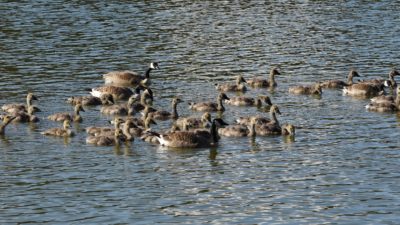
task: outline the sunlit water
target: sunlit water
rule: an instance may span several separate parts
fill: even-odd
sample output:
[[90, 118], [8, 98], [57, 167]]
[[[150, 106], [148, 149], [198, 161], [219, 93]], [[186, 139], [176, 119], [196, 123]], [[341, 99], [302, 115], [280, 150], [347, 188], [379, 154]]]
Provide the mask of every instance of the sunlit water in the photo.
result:
[[[270, 224], [352, 224], [356, 223], [379, 224], [397, 224], [400, 218], [400, 187], [399, 116], [393, 113], [375, 113], [364, 110], [369, 99], [357, 99], [342, 95], [340, 90], [325, 90], [321, 98], [289, 95], [287, 87], [330, 79], [345, 79], [350, 68], [356, 68], [364, 78], [386, 77], [392, 67], [398, 66], [400, 43], [399, 33], [400, 5], [394, 1], [275, 1], [271, 3], [251, 1], [145, 1], [140, 3], [128, 1], [2, 1], [0, 7], [1, 20], [0, 27], [0, 103], [23, 102], [27, 91], [32, 91], [41, 98], [37, 104], [44, 110], [37, 114], [43, 119], [37, 124], [11, 124], [0, 141], [0, 223], [77, 224], [157, 223]], [[161, 69], [151, 74], [156, 107], [169, 109], [171, 96], [180, 96], [186, 101], [177, 107], [182, 116], [193, 114], [187, 107], [188, 101], [211, 100], [217, 98], [214, 83], [233, 81], [235, 75], [243, 74], [245, 78], [267, 75], [273, 65], [281, 68], [282, 75], [277, 77], [278, 86], [273, 92], [263, 89], [250, 89], [246, 96], [269, 95], [282, 112], [280, 123], [291, 123], [298, 127], [294, 141], [280, 136], [248, 138], [222, 138], [218, 147], [210, 149], [186, 150], [170, 150], [136, 140], [130, 146], [112, 147], [95, 147], [86, 144], [84, 128], [93, 125], [105, 125], [110, 118], [101, 115], [98, 108], [89, 108], [83, 113], [84, 123], [74, 126], [77, 136], [69, 139], [44, 137], [39, 132], [60, 124], [45, 120], [46, 115], [73, 109], [64, 102], [68, 96], [88, 94], [84, 89], [103, 85], [101, 75], [109, 71], [123, 69], [144, 71], [150, 61], [159, 61]], [[260, 114], [255, 108], [227, 107], [223, 118], [231, 124], [238, 116]], [[153, 130], [167, 129], [171, 122], [160, 122]]]

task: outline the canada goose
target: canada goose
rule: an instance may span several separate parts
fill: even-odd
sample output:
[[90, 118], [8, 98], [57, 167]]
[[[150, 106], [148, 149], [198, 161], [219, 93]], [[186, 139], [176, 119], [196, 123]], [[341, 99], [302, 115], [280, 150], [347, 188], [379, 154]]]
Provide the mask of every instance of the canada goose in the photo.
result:
[[344, 87], [343, 90], [343, 94], [346, 95], [362, 97], [372, 96], [376, 96], [381, 94], [384, 93], [384, 88], [383, 90], [384, 85], [382, 84], [371, 82], [362, 82], [360, 83], [352, 84], [352, 85]]
[[360, 83], [371, 84], [371, 85], [375, 85], [383, 87], [384, 86], [388, 87], [395, 88], [397, 84], [394, 78], [396, 75], [400, 75], [400, 74], [397, 70], [393, 69], [389, 72], [388, 78], [389, 76], [389, 79], [388, 80], [384, 79], [376, 79], [364, 80], [360, 80]]
[[101, 98], [102, 95], [106, 94], [110, 94], [113, 96], [113, 100], [115, 101], [122, 100], [126, 100], [135, 93], [128, 87], [108, 86], [100, 86], [102, 87], [92, 88], [90, 94], [95, 97]]
[[113, 116], [117, 115], [119, 116], [123, 116], [128, 114], [128, 108], [126, 104], [117, 104], [119, 105], [102, 106], [100, 110], [100, 112], [107, 115], [111, 115]]
[[278, 135], [282, 134], [282, 129], [280, 125], [279, 126], [279, 122], [277, 119], [276, 114], [281, 114], [280, 110], [279, 109], [276, 105], [273, 105], [270, 110], [270, 114], [271, 120], [269, 123], [263, 124], [259, 126], [256, 126], [256, 131], [257, 135], [261, 136], [272, 135]]
[[233, 96], [235, 97], [231, 97], [230, 100], [225, 100], [225, 103], [236, 106], [253, 106], [260, 107], [262, 106], [262, 102], [266, 103], [266, 104], [271, 106], [273, 104], [268, 96], [260, 96], [257, 98], [256, 99], [251, 97], [239, 96]]
[[242, 117], [238, 117], [240, 118], [236, 119], [236, 123], [240, 125], [244, 125], [249, 126], [251, 123], [252, 119], [255, 119], [256, 123], [256, 125], [260, 125], [265, 124], [271, 122], [271, 119], [269, 118], [257, 115], [258, 116]]
[[291, 124], [284, 124], [282, 127], [282, 135], [288, 136], [292, 136], [295, 135], [295, 126]]
[[236, 79], [236, 83], [234, 84], [229, 83], [221, 84], [215, 84], [216, 90], [225, 92], [234, 91], [239, 91], [243, 92], [247, 90], [246, 86], [242, 83], [246, 83], [246, 81], [243, 77], [242, 75], [238, 75]]
[[160, 111], [150, 112], [150, 115], [154, 118], [152, 119], [159, 120], [163, 120], [174, 119], [174, 120], [178, 118], [177, 107], [178, 103], [184, 102], [179, 98], [174, 97], [172, 101], [172, 113], [168, 111], [163, 111], [165, 110]]
[[227, 97], [225, 93], [221, 93], [218, 95], [217, 102], [218, 103], [212, 102], [204, 102], [196, 103], [190, 102], [189, 104], [189, 108], [196, 111], [209, 111], [207, 112], [216, 111], [225, 111], [225, 109], [222, 103], [223, 100], [227, 100], [231, 99]]
[[65, 119], [63, 123], [63, 128], [51, 128], [43, 132], [40, 133], [44, 135], [59, 136], [66, 137], [70, 137], [74, 136], [74, 132], [70, 130], [70, 121], [69, 119]]
[[113, 134], [111, 135], [106, 135], [92, 136], [88, 136], [86, 139], [86, 143], [88, 144], [92, 144], [98, 146], [107, 146], [120, 145], [121, 141], [125, 139], [125, 135], [123, 133], [121, 129], [115, 129]]
[[231, 125], [221, 128], [218, 129], [218, 131], [219, 135], [229, 137], [245, 137], [243, 136], [255, 137], [256, 135], [256, 131], [255, 129], [257, 120], [254, 118], [251, 120], [251, 124], [249, 126], [236, 124], [237, 125]]
[[99, 98], [100, 97], [88, 96], [80, 96], [72, 97], [68, 98], [66, 102], [71, 104], [74, 105], [80, 104], [83, 106], [89, 106], [106, 105], [110, 105], [114, 104], [114, 100], [112, 95], [110, 94], [104, 94]]
[[339, 80], [331, 80], [325, 81], [321, 83], [322, 88], [342, 88], [346, 86], [349, 86], [353, 84], [353, 78], [356, 77], [360, 77], [360, 76], [356, 70], [351, 70], [348, 75], [348, 79], [347, 82], [346, 82]]
[[3, 117], [3, 122], [0, 126], [0, 135], [4, 135], [5, 133], [5, 129], [9, 123], [13, 121], [15, 118], [15, 117], [8, 115], [7, 115]]
[[86, 128], [86, 132], [88, 135], [97, 136], [103, 133], [108, 133], [112, 132], [116, 129], [120, 127], [120, 123], [121, 125], [124, 121], [118, 117], [115, 117], [114, 120], [114, 128], [112, 127], [97, 127], [93, 126], [89, 127]]
[[[7, 104], [3, 105], [1, 109], [6, 112], [9, 113], [14, 113], [22, 111], [27, 112], [28, 108], [28, 107], [32, 105], [33, 100], [38, 100], [38, 98], [32, 93], [28, 93], [26, 97], [26, 105], [17, 103]], [[41, 111], [35, 105], [34, 108], [34, 112], [36, 112]]]
[[177, 131], [169, 133], [163, 134], [156, 134], [160, 145], [169, 147], [182, 148], [189, 148], [208, 147], [217, 145], [220, 138], [217, 131], [217, 127], [220, 119], [214, 119], [212, 123], [211, 127], [209, 131], [202, 130], [190, 131]]
[[322, 93], [322, 87], [320, 83], [315, 84], [310, 86], [300, 86], [290, 87], [289, 89], [289, 93], [296, 94], [313, 95], [321, 95]]
[[76, 104], [74, 108], [74, 114], [72, 115], [68, 113], [58, 113], [51, 115], [47, 117], [49, 120], [56, 121], [62, 121], [69, 120], [75, 122], [82, 122], [82, 118], [79, 113], [80, 111], [85, 112], [81, 104]]
[[209, 112], [205, 112], [201, 117], [202, 118], [192, 117], [180, 118], [175, 121], [175, 125], [180, 129], [183, 130], [183, 128], [185, 124], [189, 127], [193, 129], [202, 128], [206, 128], [210, 127], [212, 122], [211, 119], [211, 115]]
[[400, 110], [400, 87], [397, 87], [397, 93], [396, 97], [392, 96], [378, 96], [371, 99], [371, 104], [370, 102], [367, 106], [366, 104], [366, 109], [371, 110], [369, 111], [386, 112], [391, 112]]
[[268, 80], [260, 78], [254, 78], [250, 80], [247, 81], [247, 83], [251, 86], [255, 88], [270, 87], [276, 87], [277, 85], [276, 81], [275, 80], [275, 75], [280, 75], [279, 69], [274, 67], [274, 68], [271, 69], [269, 74], [269, 78]]
[[159, 69], [158, 63], [156, 62], [151, 62], [144, 76], [138, 74], [138, 73], [131, 71], [126, 70], [124, 71], [114, 71], [103, 75], [103, 79], [104, 79], [106, 84], [128, 85], [130, 85], [135, 86], [140, 84], [145, 85], [150, 85], [150, 72], [155, 69]]
[[33, 114], [35, 110], [33, 105], [30, 105], [28, 108], [28, 112], [21, 111], [14, 113], [11, 114], [16, 117], [13, 121], [14, 122], [32, 122], [34, 123], [39, 122], [39, 118]]

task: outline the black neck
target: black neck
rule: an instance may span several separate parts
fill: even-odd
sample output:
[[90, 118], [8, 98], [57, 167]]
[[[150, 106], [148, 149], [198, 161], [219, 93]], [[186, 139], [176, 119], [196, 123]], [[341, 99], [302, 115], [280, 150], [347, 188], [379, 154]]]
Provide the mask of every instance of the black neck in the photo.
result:
[[147, 71], [146, 69], [145, 78], [149, 78], [150, 77], [150, 73], [152, 69], [153, 68], [148, 68]]

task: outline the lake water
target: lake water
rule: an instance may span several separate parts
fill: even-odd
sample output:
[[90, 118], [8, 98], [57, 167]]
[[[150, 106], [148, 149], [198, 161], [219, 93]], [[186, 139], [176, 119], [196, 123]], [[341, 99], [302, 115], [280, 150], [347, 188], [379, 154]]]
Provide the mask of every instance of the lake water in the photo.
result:
[[[41, 122], [37, 124], [10, 124], [0, 142], [0, 224], [23, 224], [152, 224], [156, 223], [189, 224], [397, 224], [400, 219], [400, 166], [399, 135], [400, 115], [393, 113], [375, 113], [364, 109], [369, 100], [342, 96], [341, 90], [325, 90], [321, 98], [287, 94], [290, 86], [331, 79], [345, 80], [350, 68], [356, 68], [363, 79], [386, 77], [391, 68], [398, 66], [400, 43], [399, 33], [400, 5], [395, 1], [119, 1], [4, 1], [0, 5], [1, 22], [0, 27], [0, 104], [23, 101], [28, 90], [40, 97]], [[247, 96], [269, 95], [283, 114], [277, 118], [283, 123], [292, 123], [297, 127], [295, 141], [280, 136], [248, 138], [222, 138], [218, 147], [192, 150], [172, 150], [148, 144], [137, 139], [129, 146], [113, 147], [96, 147], [85, 144], [86, 133], [81, 130], [90, 125], [105, 125], [109, 117], [102, 116], [98, 108], [91, 108], [82, 113], [85, 122], [73, 126], [77, 135], [69, 139], [46, 137], [39, 132], [60, 125], [45, 119], [48, 114], [73, 110], [65, 101], [67, 97], [88, 94], [84, 89], [103, 85], [102, 75], [108, 71], [128, 69], [143, 72], [151, 61], [158, 61], [161, 69], [151, 74], [156, 107], [170, 109], [170, 97], [181, 96], [185, 102], [177, 107], [182, 117], [194, 114], [187, 107], [188, 101], [211, 100], [216, 98], [215, 83], [232, 81], [236, 75], [243, 74], [245, 78], [267, 75], [270, 67], [279, 66], [282, 74], [276, 77], [279, 86], [272, 92], [265, 89], [249, 89]], [[228, 106], [223, 118], [230, 123], [241, 115], [265, 114], [253, 108], [241, 108]], [[153, 127], [154, 131], [170, 127], [168, 120]]]

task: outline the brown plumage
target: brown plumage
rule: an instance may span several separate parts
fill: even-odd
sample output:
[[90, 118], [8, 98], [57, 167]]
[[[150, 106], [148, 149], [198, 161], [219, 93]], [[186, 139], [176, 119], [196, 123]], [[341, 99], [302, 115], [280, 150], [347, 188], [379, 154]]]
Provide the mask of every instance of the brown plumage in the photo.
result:
[[189, 108], [196, 111], [205, 111], [209, 112], [216, 111], [225, 111], [225, 109], [222, 103], [223, 100], [229, 100], [225, 93], [220, 93], [218, 96], [216, 104], [215, 102], [204, 102], [196, 103], [190, 102], [189, 104]]
[[370, 104], [366, 105], [366, 109], [371, 110], [369, 111], [386, 112], [390, 112], [399, 111], [400, 109], [400, 87], [397, 87], [397, 93], [396, 97], [392, 96], [379, 96], [372, 98]]
[[322, 88], [321, 84], [318, 83], [310, 86], [300, 86], [290, 87], [289, 89], [289, 93], [296, 94], [313, 95], [321, 95], [322, 93]]
[[116, 101], [121, 100], [126, 100], [134, 94], [134, 93], [129, 87], [109, 86], [100, 86], [102, 87], [93, 88], [91, 92], [90, 92], [92, 96], [96, 97], [101, 98], [102, 95], [106, 94], [110, 94], [112, 95], [114, 100]]
[[74, 96], [67, 99], [67, 103], [69, 103], [75, 106], [75, 105], [80, 104], [83, 106], [89, 106], [106, 105], [110, 105], [114, 104], [114, 100], [112, 95], [110, 94], [104, 94], [99, 98], [100, 97], [88, 96]]
[[255, 137], [256, 135], [256, 129], [255, 131], [256, 124], [256, 120], [254, 117], [251, 121], [251, 123], [249, 126], [236, 124], [237, 125], [231, 125], [221, 128], [218, 129], [218, 131], [219, 135], [229, 137], [246, 137], [244, 136]]
[[103, 75], [103, 79], [104, 79], [106, 84], [124, 85], [128, 85], [135, 86], [140, 84], [143, 85], [150, 85], [150, 72], [155, 69], [159, 69], [158, 63], [156, 62], [151, 62], [144, 76], [132, 71], [127, 70], [123, 71], [114, 71]]
[[346, 86], [349, 86], [353, 84], [353, 78], [356, 77], [360, 77], [357, 71], [353, 70], [351, 70], [348, 75], [348, 79], [347, 82], [346, 82], [339, 80], [331, 80], [325, 81], [321, 83], [322, 88], [342, 88]]
[[258, 88], [272, 87], [276, 87], [277, 86], [277, 82], [275, 80], [275, 75], [280, 75], [278, 68], [272, 68], [270, 71], [268, 80], [261, 78], [254, 78], [250, 80], [247, 81], [247, 82], [251, 87]]
[[225, 100], [225, 103], [236, 106], [252, 106], [261, 107], [263, 103], [263, 102], [268, 105], [272, 105], [272, 103], [269, 97], [267, 96], [260, 96], [257, 98], [248, 97], [242, 96], [233, 96], [235, 97], [231, 97], [230, 100]]
[[63, 124], [63, 128], [51, 128], [43, 132], [40, 132], [44, 135], [56, 136], [69, 137], [74, 136], [74, 132], [70, 130], [70, 120], [64, 120]]
[[15, 118], [15, 117], [8, 115], [7, 115], [3, 117], [3, 122], [0, 126], [0, 135], [4, 135], [5, 134], [5, 130], [9, 123], [13, 121]]
[[179, 98], [173, 98], [172, 101], [171, 106], [172, 104], [172, 112], [167, 111], [163, 110], [158, 110], [153, 112], [149, 112], [150, 116], [152, 116], [153, 119], [158, 120], [164, 120], [173, 119], [177, 119], [179, 116], [177, 112], [177, 107], [178, 103], [184, 102]]
[[183, 127], [186, 125], [188, 129], [207, 128], [211, 126], [211, 115], [209, 112], [205, 112], [201, 117], [201, 118], [196, 117], [192, 117], [180, 118], [177, 120], [176, 120], [175, 124], [179, 129], [183, 130]]
[[[7, 104], [3, 105], [1, 109], [7, 113], [15, 113], [23, 111], [23, 112], [27, 112], [28, 108], [28, 107], [32, 105], [33, 100], [38, 100], [38, 98], [32, 93], [28, 93], [26, 97], [26, 106], [25, 104], [15, 103]], [[34, 112], [36, 112], [41, 111], [35, 105], [34, 108]]]
[[74, 108], [74, 113], [72, 116], [71, 114], [66, 112], [62, 113], [58, 113], [51, 115], [47, 117], [49, 120], [56, 121], [60, 121], [69, 120], [75, 122], [82, 122], [83, 119], [82, 118], [79, 113], [81, 111], [85, 111], [82, 106], [83, 105], [77, 104]]
[[246, 86], [242, 83], [246, 83], [246, 81], [243, 77], [242, 75], [238, 75], [236, 79], [236, 83], [232, 84], [231, 83], [219, 84], [215, 84], [216, 90], [224, 92], [228, 92], [233, 91], [242, 92], [247, 90]]

